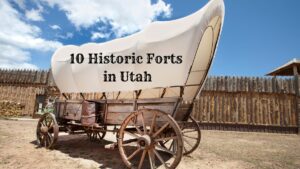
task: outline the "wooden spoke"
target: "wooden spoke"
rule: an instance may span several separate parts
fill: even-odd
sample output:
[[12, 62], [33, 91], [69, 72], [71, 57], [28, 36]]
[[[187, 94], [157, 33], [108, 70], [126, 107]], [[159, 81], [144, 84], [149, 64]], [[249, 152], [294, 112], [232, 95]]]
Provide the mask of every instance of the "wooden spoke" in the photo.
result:
[[138, 169], [142, 169], [142, 166], [147, 152], [148, 151], [144, 150], [139, 163], [138, 168]]
[[105, 126], [103, 126], [103, 130], [99, 131], [99, 130], [86, 129], [86, 133], [88, 137], [91, 141], [100, 141], [105, 137], [106, 133], [106, 131], [107, 127]]
[[[196, 121], [192, 116], [189, 116], [189, 121], [187, 121], [188, 125], [182, 129], [182, 133], [184, 144], [184, 153], [182, 154], [186, 155], [191, 153], [196, 150], [200, 143], [201, 137], [201, 133], [199, 124]], [[189, 133], [189, 135], [186, 134]], [[191, 139], [193, 140], [188, 140]]]
[[47, 120], [47, 116], [44, 120], [44, 126], [47, 126], [47, 122], [48, 124]]
[[[122, 144], [123, 147], [130, 146], [136, 146], [136, 141], [134, 142], [126, 143]], [[134, 143], [134, 144], [133, 145], [133, 143]]]
[[149, 161], [151, 169], [156, 169], [155, 159], [155, 155], [153, 151], [153, 149], [149, 150], [148, 149], [148, 153]]
[[155, 127], [155, 124], [156, 120], [155, 122], [157, 114], [156, 111], [153, 116], [153, 117], [150, 129], [150, 133], [151, 135]]
[[48, 122], [47, 127], [50, 127], [53, 121], [52, 119]]
[[147, 129], [145, 123], [144, 115], [142, 111], [141, 113], [141, 117], [143, 118], [141, 118], [144, 132], [144, 134], [147, 134]]
[[48, 133], [46, 136], [46, 141], [48, 145], [50, 145], [52, 141], [51, 136], [50, 138]]
[[187, 143], [189, 146], [193, 147], [193, 145], [185, 138], [183, 138], [184, 143]]
[[134, 122], [131, 118], [131, 121], [136, 129], [140, 135], [143, 135], [142, 131], [137, 127], [136, 122]]
[[51, 117], [47, 116], [45, 120], [45, 125], [48, 126], [49, 126], [49, 123], [51, 119]]
[[133, 137], [138, 138], [139, 138], [139, 136], [135, 134], [128, 131], [125, 131], [123, 132]]
[[45, 136], [43, 137], [44, 145], [46, 148], [47, 146], [47, 137]]
[[182, 132], [183, 134], [188, 133], [198, 132], [194, 130], [190, 130], [188, 131], [184, 131]]
[[57, 140], [58, 136], [59, 128], [55, 118], [54, 114], [50, 113], [46, 113], [39, 119], [36, 131], [36, 135], [37, 141], [39, 145], [49, 149], [53, 147], [55, 144]]
[[163, 131], [169, 124], [170, 123], [167, 123], [163, 125], [157, 132], [153, 134], [153, 137], [155, 137]]
[[46, 123], [44, 120], [40, 123], [44, 126], [46, 126], [45, 122]]
[[185, 135], [183, 135], [183, 137], [187, 137], [188, 138], [197, 140], [198, 138], [193, 137]]
[[183, 146], [184, 150], [184, 152], [187, 152], [187, 150], [185, 146]]
[[163, 143], [163, 145], [160, 145], [165, 148], [166, 148], [170, 151], [171, 151], [172, 147], [173, 149], [174, 143], [174, 139], [169, 146], [168, 145], [168, 149], [166, 146], [166, 144], [169, 140], [170, 141], [169, 139], [167, 142]]
[[158, 158], [159, 160], [165, 167], [166, 169], [170, 168], [168, 166], [163, 159], [159, 153], [154, 149], [155, 150], [153, 150], [155, 154]]
[[49, 136], [50, 140], [53, 140], [53, 136], [49, 133], [48, 134], [48, 138]]
[[175, 153], [159, 145], [154, 145], [158, 148], [159, 148], [164, 151], [168, 153], [174, 155], [172, 156], [177, 155]]
[[174, 146], [174, 142], [173, 140], [168, 150], [170, 150], [171, 152], [171, 150]]
[[51, 131], [52, 131], [52, 130], [54, 126], [55, 125], [52, 125], [48, 127], [48, 130]]
[[130, 139], [128, 140], [124, 140], [122, 144], [122, 146], [125, 146], [132, 145], [132, 143], [136, 143], [137, 141], [137, 139]]
[[[183, 143], [182, 134], [180, 129], [178, 125], [174, 119], [166, 113], [156, 110], [144, 109], [130, 114], [123, 122], [119, 130], [118, 136], [118, 146], [122, 160], [128, 168], [139, 168], [137, 169], [148, 168], [155, 169], [161, 165], [169, 169], [175, 169], [179, 163], [181, 159], [183, 151]], [[132, 127], [132, 119], [137, 119], [138, 116], [144, 130], [140, 129], [142, 132], [142, 136], [137, 129], [136, 133], [130, 132], [127, 128]], [[160, 146], [170, 142], [170, 139], [177, 143], [173, 145], [173, 151], [169, 150], [164, 146]], [[125, 134], [134, 137], [128, 140], [127, 137], [124, 137]], [[158, 121], [163, 124], [157, 128]], [[141, 158], [137, 158], [138, 154], [141, 154]], [[147, 154], [149, 161], [145, 160]], [[134, 142], [135, 145], [130, 144]], [[131, 148], [136, 147], [135, 150]], [[160, 151], [164, 152], [163, 155]], [[163, 118], [156, 118], [161, 117]]]
[[[175, 136], [171, 136], [173, 137], [168, 137], [155, 139], [156, 142], [162, 141], [168, 141], [173, 139], [173, 140], [178, 138]], [[167, 142], [163, 143], [165, 144]]]
[[163, 143], [164, 144], [165, 144], [169, 142], [171, 140], [168, 140]]
[[141, 149], [139, 148], [133, 152], [127, 159], [127, 160], [131, 160], [135, 155], [141, 151]]

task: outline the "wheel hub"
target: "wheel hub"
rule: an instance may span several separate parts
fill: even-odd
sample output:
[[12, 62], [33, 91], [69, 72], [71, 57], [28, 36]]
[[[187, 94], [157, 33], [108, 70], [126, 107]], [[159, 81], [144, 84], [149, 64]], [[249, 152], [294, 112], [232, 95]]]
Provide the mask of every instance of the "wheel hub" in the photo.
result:
[[44, 126], [42, 127], [41, 128], [41, 132], [43, 133], [47, 133], [48, 131], [48, 127]]
[[138, 145], [141, 149], [146, 149], [150, 147], [152, 143], [151, 138], [149, 135], [144, 135], [140, 137], [139, 137], [137, 141]]

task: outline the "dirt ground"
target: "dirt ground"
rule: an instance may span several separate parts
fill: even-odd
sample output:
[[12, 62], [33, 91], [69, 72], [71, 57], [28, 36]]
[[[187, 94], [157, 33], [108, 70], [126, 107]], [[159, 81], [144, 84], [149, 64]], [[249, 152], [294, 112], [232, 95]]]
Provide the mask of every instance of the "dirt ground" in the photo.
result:
[[[37, 121], [22, 121], [0, 120], [0, 168], [6, 169], [15, 168], [47, 168], [51, 169], [70, 168], [102, 168], [121, 169], [125, 167], [120, 157], [118, 149], [112, 150], [104, 149], [104, 145], [110, 143], [115, 140], [115, 136], [110, 133], [105, 136], [105, 140], [100, 143], [89, 141], [86, 135], [60, 135], [56, 148], [52, 151], [37, 147], [35, 140], [35, 129]], [[214, 131], [204, 131], [202, 133], [202, 138], [200, 146], [196, 151], [189, 156], [183, 157], [178, 169], [223, 168], [300, 168], [300, 136], [295, 135], [260, 133], [253, 133]]]

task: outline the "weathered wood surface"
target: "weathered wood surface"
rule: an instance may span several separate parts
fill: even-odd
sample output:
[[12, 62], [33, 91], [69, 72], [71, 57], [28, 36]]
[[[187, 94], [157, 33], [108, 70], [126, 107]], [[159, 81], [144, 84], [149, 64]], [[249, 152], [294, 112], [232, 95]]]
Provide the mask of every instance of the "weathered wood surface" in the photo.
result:
[[28, 115], [32, 116], [34, 112], [35, 106], [36, 95], [45, 93], [45, 88], [33, 87], [14, 86], [10, 85], [0, 85], [0, 100], [5, 101], [13, 101], [21, 104], [26, 106], [22, 109], [22, 115]]
[[44, 95], [48, 98], [55, 95], [56, 97], [59, 92], [55, 85], [53, 78], [50, 71], [42, 70], [20, 70], [0, 69], [0, 101], [12, 101], [26, 106], [22, 110], [21, 115], [33, 116], [35, 110], [37, 106], [35, 102], [36, 100], [36, 95]]
[[49, 71], [45, 71], [25, 70], [10, 70], [0, 69], [0, 83], [13, 84], [47, 84], [49, 76]]
[[20, 85], [46, 85], [49, 87], [56, 87], [52, 74], [50, 70], [38, 70], [12, 69], [0, 69], [0, 84]]
[[193, 113], [193, 116], [199, 121], [203, 123], [233, 124], [263, 125], [268, 126], [297, 127], [296, 99], [295, 92], [294, 83], [292, 78], [251, 78], [239, 77], [241, 78], [233, 77], [209, 77], [199, 97], [195, 102]]
[[[297, 118], [297, 103], [295, 94], [296, 84], [293, 78], [256, 77], [213, 77], [207, 79], [200, 96], [195, 102], [193, 113], [197, 120], [207, 124], [233, 124], [259, 126], [297, 127], [300, 122], [300, 118]], [[22, 110], [22, 114], [31, 115], [34, 113], [36, 95], [40, 94], [51, 93], [50, 89], [55, 88], [55, 84], [50, 71], [18, 70], [0, 70], [0, 100], [14, 101], [26, 106]], [[91, 93], [83, 95], [87, 99], [103, 99], [103, 93]], [[117, 99], [118, 92], [104, 96], [108, 99]], [[70, 99], [81, 99], [80, 94], [70, 94]], [[298, 87], [300, 85], [299, 80]], [[298, 101], [300, 106], [300, 101]]]
[[203, 91], [214, 91], [235, 92], [249, 92], [270, 93], [280, 93], [295, 94], [295, 86], [294, 79], [292, 78], [286, 78], [264, 77], [238, 77], [232, 76], [234, 77], [224, 76], [212, 76], [207, 79], [204, 86], [203, 87]]

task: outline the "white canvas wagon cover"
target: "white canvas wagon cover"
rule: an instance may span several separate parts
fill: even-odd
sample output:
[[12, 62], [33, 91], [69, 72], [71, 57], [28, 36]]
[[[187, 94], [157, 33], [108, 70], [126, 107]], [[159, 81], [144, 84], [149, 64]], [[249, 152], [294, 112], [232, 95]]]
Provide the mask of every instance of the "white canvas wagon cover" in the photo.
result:
[[[68, 45], [57, 50], [53, 55], [51, 63], [53, 76], [56, 84], [62, 93], [69, 93], [109, 92], [126, 91], [131, 91], [143, 89], [148, 89], [161, 87], [164, 88], [175, 86], [189, 86], [198, 85], [195, 92], [202, 86], [213, 58], [220, 34], [224, 18], [224, 5], [223, 0], [211, 0], [200, 10], [186, 17], [172, 21], [154, 22], [138, 33], [122, 38], [103, 43], [90, 43], [80, 46]], [[88, 53], [101, 53], [105, 55], [115, 54], [115, 56], [122, 55], [131, 55], [134, 51], [135, 55], [147, 56], [147, 53], [153, 53], [161, 56], [174, 54], [182, 56], [182, 64], [157, 64], [154, 62], [151, 64], [144, 63], [140, 64], [88, 64]], [[152, 82], [122, 82], [118, 78], [116, 82], [104, 82], [103, 75], [105, 70], [109, 73], [113, 73], [117, 75], [122, 71], [131, 71], [135, 73], [141, 73], [145, 71], [151, 74]], [[71, 64], [71, 54], [83, 53], [85, 60], [82, 64]]]

